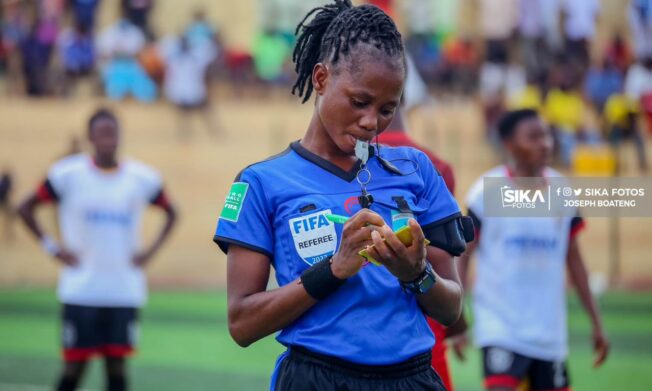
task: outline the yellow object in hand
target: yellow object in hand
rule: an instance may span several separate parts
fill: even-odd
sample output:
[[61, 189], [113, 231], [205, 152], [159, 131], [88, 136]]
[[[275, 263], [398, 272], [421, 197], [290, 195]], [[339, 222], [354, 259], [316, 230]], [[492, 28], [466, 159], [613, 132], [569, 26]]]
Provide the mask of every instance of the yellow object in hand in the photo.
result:
[[[407, 225], [394, 232], [400, 241], [406, 246], [411, 246], [413, 239], [410, 227]], [[368, 254], [368, 249], [364, 249], [357, 253], [366, 259], [373, 264], [378, 266], [381, 265], [378, 261]], [[424, 239], [426, 246], [431, 242], [427, 239]], [[385, 240], [383, 237], [383, 241]]]

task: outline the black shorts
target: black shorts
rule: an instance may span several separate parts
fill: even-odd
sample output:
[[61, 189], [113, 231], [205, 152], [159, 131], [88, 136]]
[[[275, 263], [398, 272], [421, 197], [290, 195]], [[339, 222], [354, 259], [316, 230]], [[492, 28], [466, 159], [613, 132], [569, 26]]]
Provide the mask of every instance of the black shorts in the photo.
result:
[[546, 361], [527, 357], [499, 347], [485, 347], [481, 349], [483, 354], [484, 383], [485, 388], [496, 387], [506, 387], [517, 389], [521, 382], [526, 379], [528, 380], [532, 391], [570, 391], [566, 361]]
[[62, 327], [61, 332], [64, 361], [86, 361], [96, 354], [108, 357], [124, 357], [133, 353], [136, 344], [138, 312], [138, 308], [120, 307], [95, 307], [64, 304], [62, 310]]
[[360, 390], [377, 391], [446, 391], [442, 381], [431, 366], [431, 351], [424, 353], [399, 364], [378, 366], [356, 364], [333, 357], [315, 353], [299, 347], [292, 347], [278, 360], [275, 372], [272, 378], [272, 391], [328, 391], [343, 390], [356, 391]]

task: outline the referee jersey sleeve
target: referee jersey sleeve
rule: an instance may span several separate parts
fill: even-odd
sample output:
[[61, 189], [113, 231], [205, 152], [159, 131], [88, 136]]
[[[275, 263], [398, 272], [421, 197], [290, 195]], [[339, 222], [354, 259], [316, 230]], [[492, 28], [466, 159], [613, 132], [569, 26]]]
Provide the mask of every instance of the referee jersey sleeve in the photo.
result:
[[228, 253], [229, 246], [233, 244], [264, 254], [272, 259], [274, 251], [274, 239], [272, 229], [272, 216], [263, 186], [255, 172], [250, 168], [246, 168], [234, 181], [225, 199], [223, 208], [218, 220], [216, 232], [213, 239], [224, 253]]

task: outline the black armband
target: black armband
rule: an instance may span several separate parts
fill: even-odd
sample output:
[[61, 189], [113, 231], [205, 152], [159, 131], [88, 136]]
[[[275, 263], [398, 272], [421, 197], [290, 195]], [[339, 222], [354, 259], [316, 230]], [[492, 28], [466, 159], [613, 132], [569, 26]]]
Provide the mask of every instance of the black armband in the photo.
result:
[[331, 265], [332, 256], [313, 265], [302, 273], [300, 279], [305, 289], [311, 297], [317, 300], [322, 300], [331, 294], [347, 281], [345, 280], [337, 278], [332, 272]]
[[423, 227], [425, 237], [431, 242], [430, 245], [440, 248], [448, 252], [454, 256], [460, 256], [466, 249], [466, 244], [474, 239], [474, 231], [473, 220], [469, 217], [458, 214]]

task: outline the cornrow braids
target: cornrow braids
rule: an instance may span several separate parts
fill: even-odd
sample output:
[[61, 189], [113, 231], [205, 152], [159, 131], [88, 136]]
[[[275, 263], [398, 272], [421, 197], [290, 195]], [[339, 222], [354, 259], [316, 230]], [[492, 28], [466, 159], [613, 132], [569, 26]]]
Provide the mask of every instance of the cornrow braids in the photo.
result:
[[[334, 0], [334, 3], [312, 9], [297, 26], [295, 33], [298, 37], [292, 57], [298, 77], [292, 88], [292, 94], [303, 97], [302, 104], [310, 98], [313, 90], [312, 77], [313, 68], [316, 64], [326, 59], [330, 60], [333, 64], [337, 63], [341, 55], [348, 55], [352, 47], [361, 42], [371, 44], [392, 58], [403, 56], [403, 46], [401, 36], [391, 18], [377, 7], [370, 5], [353, 6], [350, 0]], [[314, 15], [309, 23], [305, 22]]]

